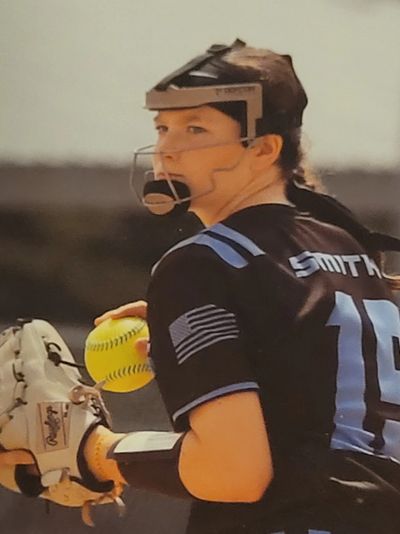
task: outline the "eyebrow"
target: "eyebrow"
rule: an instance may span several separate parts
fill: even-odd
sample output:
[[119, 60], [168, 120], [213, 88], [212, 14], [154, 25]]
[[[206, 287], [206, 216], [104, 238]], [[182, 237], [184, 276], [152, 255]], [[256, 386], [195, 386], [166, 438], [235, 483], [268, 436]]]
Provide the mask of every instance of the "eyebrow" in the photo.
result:
[[[205, 119], [198, 114], [194, 113], [193, 113], [184, 118], [184, 121], [187, 123], [194, 121], [202, 121]], [[160, 118], [160, 113], [158, 113], [154, 118], [153, 120], [155, 123], [159, 122]]]
[[199, 115], [194, 113], [185, 118], [186, 122], [197, 121], [201, 121], [205, 119]]

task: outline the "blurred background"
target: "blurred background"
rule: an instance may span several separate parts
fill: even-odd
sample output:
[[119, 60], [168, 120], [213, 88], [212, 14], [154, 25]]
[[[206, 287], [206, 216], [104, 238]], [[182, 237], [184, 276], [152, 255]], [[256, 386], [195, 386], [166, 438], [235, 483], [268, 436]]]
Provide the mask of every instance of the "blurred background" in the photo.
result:
[[[400, 235], [399, 195], [400, 191], [400, 1], [390, 0], [249, 0], [245, 4], [222, 0], [168, 0], [67, 0], [0, 0], [0, 329], [13, 324], [17, 317], [41, 317], [57, 325], [80, 360], [84, 341], [94, 317], [105, 310], [145, 296], [150, 267], [168, 247], [197, 230], [199, 225], [191, 216], [176, 223], [151, 217], [139, 206], [129, 188], [129, 168], [133, 148], [154, 142], [151, 115], [143, 109], [144, 93], [162, 77], [215, 42], [231, 43], [237, 36], [253, 45], [291, 54], [310, 101], [305, 117], [304, 131], [308, 158], [330, 192], [354, 210], [371, 228]], [[183, 533], [188, 512], [187, 503], [135, 491], [127, 492], [128, 514], [121, 520], [109, 509], [96, 510], [96, 532]], [[64, 534], [86, 532], [78, 511], [52, 506], [48, 515], [43, 502], [32, 501], [0, 489], [0, 517], [4, 532], [37, 534], [57, 529]], [[128, 395], [108, 394], [106, 400], [112, 409], [116, 430], [169, 428], [155, 383]]]

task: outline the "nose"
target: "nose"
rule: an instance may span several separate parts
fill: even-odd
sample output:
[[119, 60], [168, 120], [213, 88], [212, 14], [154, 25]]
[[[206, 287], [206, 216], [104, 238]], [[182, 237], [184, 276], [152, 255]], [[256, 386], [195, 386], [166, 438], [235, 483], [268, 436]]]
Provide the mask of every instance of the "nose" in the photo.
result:
[[180, 158], [180, 151], [179, 142], [176, 135], [168, 133], [159, 138], [155, 146], [154, 163], [154, 167], [160, 168], [161, 170], [165, 168], [165, 163], [174, 162], [178, 162]]
[[173, 151], [168, 152], [161, 150], [157, 147], [156, 151], [153, 156], [153, 169], [156, 175], [163, 174], [168, 174], [168, 168], [171, 168], [173, 164], [177, 162], [179, 158], [177, 153], [171, 152]]
[[168, 157], [176, 157], [184, 147], [185, 143], [181, 132], [171, 128], [161, 136], [157, 139], [156, 147], [157, 151]]
[[152, 165], [154, 174], [156, 181], [158, 178], [156, 177], [164, 178], [169, 176], [169, 175], [176, 166], [177, 160], [177, 155], [171, 152], [157, 151], [153, 156], [153, 163]]

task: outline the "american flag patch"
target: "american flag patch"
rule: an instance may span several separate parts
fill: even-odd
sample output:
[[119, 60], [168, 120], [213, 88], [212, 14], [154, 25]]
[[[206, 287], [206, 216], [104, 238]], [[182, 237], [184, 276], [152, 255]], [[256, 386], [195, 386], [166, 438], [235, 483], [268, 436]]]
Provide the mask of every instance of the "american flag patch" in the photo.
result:
[[238, 338], [239, 334], [239, 330], [235, 315], [225, 309], [212, 304], [208, 304], [201, 307], [195, 308], [177, 318], [169, 327], [170, 336], [175, 349], [178, 362], [180, 364], [201, 350], [223, 340], [234, 339]]

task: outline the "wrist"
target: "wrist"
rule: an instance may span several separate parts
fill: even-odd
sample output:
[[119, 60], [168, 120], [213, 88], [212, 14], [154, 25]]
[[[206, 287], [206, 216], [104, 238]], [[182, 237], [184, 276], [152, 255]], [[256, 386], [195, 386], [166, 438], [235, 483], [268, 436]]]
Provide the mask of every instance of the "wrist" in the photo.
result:
[[181, 449], [185, 434], [161, 431], [138, 431], [127, 434], [109, 449], [108, 457], [116, 459], [122, 474], [131, 487], [182, 498], [193, 498], [181, 481], [179, 470], [179, 461]]
[[97, 425], [88, 437], [84, 447], [83, 454], [90, 472], [94, 475], [96, 479], [102, 482], [111, 480], [116, 484], [121, 484], [126, 485], [127, 483], [120, 471], [117, 462], [113, 459], [107, 457], [109, 450], [126, 435], [122, 433], [115, 433], [103, 426]]

